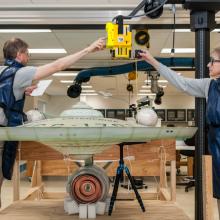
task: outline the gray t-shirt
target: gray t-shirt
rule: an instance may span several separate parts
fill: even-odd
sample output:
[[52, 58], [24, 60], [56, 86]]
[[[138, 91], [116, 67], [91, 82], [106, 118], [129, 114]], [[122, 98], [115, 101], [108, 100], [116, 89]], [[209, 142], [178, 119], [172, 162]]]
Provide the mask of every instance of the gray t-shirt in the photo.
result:
[[173, 85], [178, 89], [192, 96], [203, 98], [207, 98], [205, 99], [208, 100], [208, 93], [211, 80], [210, 78], [196, 79], [189, 78], [178, 75], [177, 73], [166, 66], [160, 63], [158, 71], [161, 76], [162, 76], [166, 79]]
[[[20, 100], [23, 97], [25, 89], [32, 84], [33, 78], [36, 72], [37, 67], [28, 66], [26, 67], [21, 68], [16, 72], [13, 86], [13, 90], [16, 100]], [[2, 108], [0, 108], [0, 125], [5, 125], [7, 124], [7, 120], [5, 116]], [[7, 66], [0, 66], [0, 75], [2, 72], [6, 67]]]

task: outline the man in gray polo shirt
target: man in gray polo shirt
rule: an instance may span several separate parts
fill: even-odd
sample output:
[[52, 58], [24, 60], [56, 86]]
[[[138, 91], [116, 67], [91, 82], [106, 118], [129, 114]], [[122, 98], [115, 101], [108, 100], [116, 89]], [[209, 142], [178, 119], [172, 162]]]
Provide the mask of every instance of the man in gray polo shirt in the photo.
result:
[[[15, 72], [14, 76], [13, 86], [13, 93], [11, 94], [16, 102], [23, 100], [24, 102], [24, 94], [29, 95], [36, 87], [34, 84], [39, 80], [47, 77], [55, 73], [70, 67], [77, 61], [86, 55], [92, 52], [98, 51], [104, 49], [105, 45], [105, 39], [101, 38], [91, 44], [91, 45], [80, 51], [75, 53], [56, 60], [52, 62], [38, 67], [26, 66], [29, 60], [28, 44], [22, 40], [18, 38], [14, 38], [5, 42], [3, 49], [4, 56], [5, 60], [5, 65], [0, 67], [0, 76], [2, 76], [13, 68], [17, 71], [11, 70], [12, 73]], [[0, 126], [8, 126], [9, 121], [5, 114], [6, 113], [5, 108], [0, 107]], [[4, 142], [0, 142], [0, 196], [1, 194], [1, 187], [3, 182], [2, 163], [2, 157]], [[0, 84], [1, 93], [5, 93], [5, 97], [9, 93], [4, 91], [7, 89], [2, 89], [5, 83], [6, 87], [4, 88], [9, 88], [6, 83], [2, 82]], [[2, 100], [4, 99], [3, 95], [0, 94]], [[1, 195], [0, 197], [0, 208], [1, 206]], [[14, 113], [12, 111], [10, 114]]]
[[212, 156], [213, 168], [213, 196], [217, 199], [219, 215], [220, 220], [220, 47], [216, 47], [212, 52], [210, 61], [207, 66], [209, 69], [209, 74], [210, 78], [197, 79], [187, 78], [179, 75], [174, 71], [164, 65], [160, 63], [147, 51], [143, 51], [140, 54], [141, 58], [148, 62], [150, 64], [165, 78], [174, 86], [178, 89], [190, 95], [197, 97], [206, 98], [207, 104], [206, 117], [206, 121], [209, 127], [208, 135], [208, 139], [209, 151]]

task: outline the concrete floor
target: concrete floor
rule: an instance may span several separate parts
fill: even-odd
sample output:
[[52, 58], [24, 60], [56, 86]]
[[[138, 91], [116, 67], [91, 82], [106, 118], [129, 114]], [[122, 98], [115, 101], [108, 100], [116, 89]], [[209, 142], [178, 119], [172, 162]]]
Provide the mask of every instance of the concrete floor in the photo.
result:
[[[177, 186], [177, 203], [179, 207], [181, 207], [190, 218], [190, 219], [194, 220], [194, 187], [191, 189], [186, 193], [184, 189], [184, 186]], [[45, 191], [56, 192], [65, 191], [65, 184], [67, 180], [67, 178], [59, 177], [47, 177], [43, 179], [43, 180], [45, 184]], [[12, 182], [10, 181], [4, 181], [2, 191], [2, 208], [6, 207], [12, 203]], [[21, 197], [25, 196], [30, 186], [29, 178], [25, 177], [24, 176], [21, 180], [20, 187]], [[149, 178], [145, 180], [148, 187], [147, 191], [150, 192], [155, 190], [155, 185], [157, 184], [155, 178]], [[218, 217], [217, 204], [215, 199], [213, 199], [214, 219], [214, 220], [218, 220], [219, 218]]]

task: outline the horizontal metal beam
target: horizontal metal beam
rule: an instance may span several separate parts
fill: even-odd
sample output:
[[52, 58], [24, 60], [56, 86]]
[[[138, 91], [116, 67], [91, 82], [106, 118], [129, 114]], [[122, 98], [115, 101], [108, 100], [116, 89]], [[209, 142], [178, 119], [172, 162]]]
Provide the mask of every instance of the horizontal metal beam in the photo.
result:
[[[44, 29], [63, 30], [104, 30], [105, 28], [105, 24], [0, 24], [0, 29]], [[173, 24], [145, 24], [148, 29], [173, 29]], [[190, 29], [190, 24], [176, 24], [175, 27], [175, 29]], [[141, 26], [143, 26], [143, 24], [133, 24], [135, 25], [131, 25], [132, 29], [136, 29]], [[217, 24], [216, 28], [220, 28], [220, 24]]]
[[183, 1], [185, 0], [169, 0], [165, 3], [168, 4], [183, 4]]
[[[79, 10], [90, 10], [88, 11], [95, 10], [104, 10], [102, 11], [111, 10], [130, 10], [134, 9], [137, 5], [138, 4], [117, 4], [119, 5], [113, 4], [107, 4], [103, 5], [99, 4], [83, 5], [75, 4], [52, 4], [54, 5], [48, 4], [29, 4], [23, 5], [17, 4], [19, 5], [12, 4], [14, 5], [1, 5], [0, 7], [0, 11], [52, 11]], [[168, 4], [178, 4], [182, 5], [182, 1], [180, 0], [169, 0], [165, 3]]]
[[[104, 30], [105, 28], [105, 24], [0, 24], [0, 29], [45, 29], [64, 30]], [[149, 29], [173, 29], [173, 24], [145, 24], [145, 26]], [[176, 24], [175, 27], [177, 29], [181, 29], [190, 28], [190, 24]], [[139, 24], [137, 24], [131, 25], [132, 29], [136, 29], [141, 26], [143, 26], [143, 23]], [[220, 27], [220, 23], [218, 26]]]
[[[177, 71], [182, 71], [180, 72], [189, 71], [195, 71], [195, 67], [170, 67], [172, 70]], [[84, 70], [86, 68], [69, 68], [64, 71], [61, 72], [63, 72], [78, 71], [76, 72]]]

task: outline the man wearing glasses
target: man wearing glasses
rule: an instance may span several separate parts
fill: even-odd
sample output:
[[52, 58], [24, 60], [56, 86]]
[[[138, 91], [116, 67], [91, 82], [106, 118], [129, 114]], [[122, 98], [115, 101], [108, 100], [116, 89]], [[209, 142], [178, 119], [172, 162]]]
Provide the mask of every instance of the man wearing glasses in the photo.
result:
[[[50, 63], [37, 67], [27, 66], [29, 59], [28, 44], [19, 38], [14, 38], [5, 42], [3, 49], [3, 52], [5, 60], [4, 66], [0, 66], [0, 126], [7, 126], [11, 127], [21, 125], [23, 122], [23, 110], [25, 98], [25, 95], [30, 95], [35, 88], [34, 82], [47, 77], [55, 73], [72, 66], [77, 61], [89, 53], [104, 49], [105, 45], [105, 39], [101, 38], [96, 41], [84, 49], [80, 51], [56, 60]], [[0, 196], [1, 194], [1, 188], [4, 178], [11, 179], [13, 171], [13, 166], [15, 159], [17, 146], [18, 142], [0, 142]], [[1, 195], [0, 197], [0, 208], [1, 206]]]
[[208, 138], [209, 151], [212, 156], [213, 166], [213, 196], [217, 199], [219, 214], [219, 220], [220, 218], [220, 47], [213, 49], [211, 55], [211, 59], [207, 66], [209, 69], [209, 74], [210, 78], [197, 79], [187, 78], [179, 75], [174, 71], [164, 65], [160, 63], [147, 51], [143, 51], [140, 54], [141, 58], [150, 64], [165, 78], [173, 85], [178, 89], [188, 94], [193, 96], [202, 98], [206, 98], [207, 102], [207, 108], [206, 115], [207, 123], [209, 127]]

